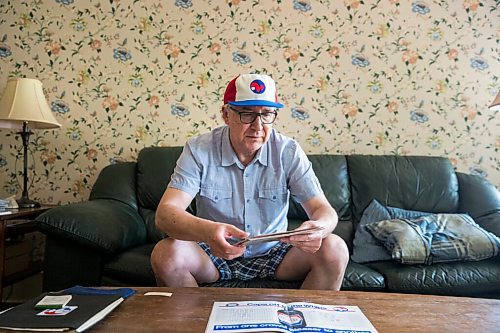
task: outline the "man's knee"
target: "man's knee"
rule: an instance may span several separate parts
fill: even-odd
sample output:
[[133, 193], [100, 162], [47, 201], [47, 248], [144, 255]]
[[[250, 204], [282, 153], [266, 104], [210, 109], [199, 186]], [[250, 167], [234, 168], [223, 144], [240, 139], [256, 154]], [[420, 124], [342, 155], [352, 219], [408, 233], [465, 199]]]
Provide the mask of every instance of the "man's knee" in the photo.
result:
[[319, 252], [321, 259], [327, 262], [331, 263], [335, 263], [341, 266], [346, 266], [348, 262], [349, 258], [349, 251], [347, 246], [344, 240], [340, 237], [334, 234], [331, 234], [324, 238], [321, 246]]
[[182, 258], [180, 255], [180, 246], [179, 241], [171, 238], [165, 238], [157, 243], [153, 249], [151, 255], [150, 260], [153, 271], [157, 274], [161, 274], [170, 269], [174, 269], [182, 263]]

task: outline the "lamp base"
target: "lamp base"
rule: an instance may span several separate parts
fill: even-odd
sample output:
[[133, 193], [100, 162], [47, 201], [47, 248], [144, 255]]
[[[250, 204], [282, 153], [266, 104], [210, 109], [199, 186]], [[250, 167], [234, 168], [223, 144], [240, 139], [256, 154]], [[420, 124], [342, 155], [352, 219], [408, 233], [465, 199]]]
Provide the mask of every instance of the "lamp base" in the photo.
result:
[[18, 204], [19, 208], [36, 208], [41, 206], [40, 203], [29, 199], [30, 198], [22, 197], [21, 198], [16, 200], [17, 204]]

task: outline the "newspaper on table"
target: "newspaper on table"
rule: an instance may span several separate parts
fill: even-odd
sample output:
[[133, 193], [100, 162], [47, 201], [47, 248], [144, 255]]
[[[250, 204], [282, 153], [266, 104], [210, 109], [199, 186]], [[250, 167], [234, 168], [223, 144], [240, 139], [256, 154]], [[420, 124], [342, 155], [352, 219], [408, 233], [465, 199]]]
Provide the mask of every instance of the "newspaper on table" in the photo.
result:
[[290, 333], [294, 332], [357, 333], [378, 333], [375, 328], [357, 306], [326, 305], [303, 302], [286, 303], [271, 301], [239, 301], [237, 302], [214, 302], [205, 333], [223, 332], [228, 333], [261, 332], [275, 332]]

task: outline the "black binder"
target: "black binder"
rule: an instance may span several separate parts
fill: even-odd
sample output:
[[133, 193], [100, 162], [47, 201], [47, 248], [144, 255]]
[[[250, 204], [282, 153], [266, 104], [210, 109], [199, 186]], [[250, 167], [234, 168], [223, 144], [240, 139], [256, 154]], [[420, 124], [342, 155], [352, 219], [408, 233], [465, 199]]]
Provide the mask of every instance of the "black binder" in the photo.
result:
[[73, 329], [77, 332], [82, 332], [89, 328], [102, 319], [121, 303], [124, 299], [120, 294], [92, 294], [88, 295], [74, 294], [71, 300], [66, 307], [77, 306], [77, 308], [63, 316], [43, 316], [37, 315], [45, 310], [35, 309], [35, 304], [49, 293], [45, 293], [33, 299], [10, 309], [0, 314], [0, 328], [5, 329], [42, 330], [63, 331]]

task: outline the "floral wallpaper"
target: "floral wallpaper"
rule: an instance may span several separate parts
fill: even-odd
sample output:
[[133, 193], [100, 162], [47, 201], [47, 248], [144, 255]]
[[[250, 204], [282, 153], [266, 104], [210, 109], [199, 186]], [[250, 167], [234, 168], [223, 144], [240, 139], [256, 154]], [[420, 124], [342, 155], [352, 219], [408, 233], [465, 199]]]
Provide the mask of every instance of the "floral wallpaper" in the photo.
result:
[[[500, 89], [500, 5], [498, 1], [462, 0], [437, 0], [415, 1], [393, 0], [279, 0], [275, 1], [205, 0], [1, 0], [0, 5], [0, 91], [10, 77], [31, 77], [42, 81], [47, 100], [62, 128], [55, 130], [35, 130], [30, 141], [30, 197], [48, 203], [65, 203], [86, 200], [100, 170], [110, 163], [134, 160], [143, 146], [182, 146], [187, 138], [210, 130], [223, 124], [220, 111], [225, 84], [239, 73], [261, 72], [270, 74], [277, 82], [279, 98], [285, 104], [275, 125], [280, 132], [297, 139], [307, 153], [430, 155], [447, 156], [458, 171], [480, 175], [500, 188], [500, 115], [487, 108]], [[13, 131], [0, 129], [0, 197], [20, 194], [22, 159], [20, 137]]]

